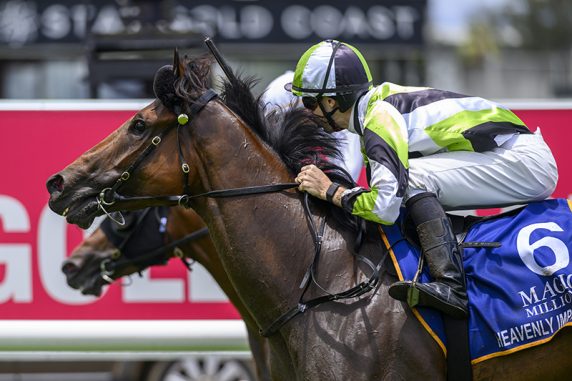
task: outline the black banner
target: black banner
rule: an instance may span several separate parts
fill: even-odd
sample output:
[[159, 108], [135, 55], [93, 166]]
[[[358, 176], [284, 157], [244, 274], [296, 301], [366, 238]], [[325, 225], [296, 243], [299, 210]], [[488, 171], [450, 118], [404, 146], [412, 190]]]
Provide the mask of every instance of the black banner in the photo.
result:
[[151, 25], [159, 30], [201, 34], [213, 37], [217, 42], [304, 43], [330, 38], [334, 38], [349, 42], [419, 45], [423, 42], [422, 30], [426, 15], [427, 0], [399, 0], [377, 1], [371, 0], [341, 1], [241, 1], [220, 0], [196, 1], [190, 0], [168, 1], [120, 1], [104, 0], [85, 2], [66, 0], [53, 1], [31, 0], [0, 0], [0, 45], [20, 46], [35, 43], [82, 43], [89, 30], [99, 34], [135, 33], [142, 28]]

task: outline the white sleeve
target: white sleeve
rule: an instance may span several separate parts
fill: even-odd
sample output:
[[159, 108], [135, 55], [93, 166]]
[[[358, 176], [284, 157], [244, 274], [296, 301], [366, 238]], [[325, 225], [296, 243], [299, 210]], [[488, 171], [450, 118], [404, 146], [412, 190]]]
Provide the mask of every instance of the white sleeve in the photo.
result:
[[346, 130], [335, 132], [334, 134], [338, 140], [339, 144], [339, 148], [342, 154], [342, 162], [338, 162], [336, 163], [348, 171], [354, 181], [357, 182], [360, 176], [363, 166], [363, 157], [361, 151], [361, 146], [360, 135], [352, 133]]

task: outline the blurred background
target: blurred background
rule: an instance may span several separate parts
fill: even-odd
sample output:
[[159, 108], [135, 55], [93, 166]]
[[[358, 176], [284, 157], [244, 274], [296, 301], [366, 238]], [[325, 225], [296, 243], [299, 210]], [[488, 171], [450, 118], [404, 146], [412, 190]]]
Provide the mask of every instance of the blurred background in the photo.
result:
[[368, 59], [376, 82], [388, 81], [406, 85], [424, 85], [492, 98], [559, 98], [572, 96], [572, 3], [564, 0], [483, 0], [479, 1], [433, 0], [277, 1], [237, 0], [167, 0], [161, 1], [119, 0], [78, 1], [68, 0], [1, 0], [0, 5], [0, 99], [151, 98], [150, 83], [155, 69], [170, 61], [173, 46], [191, 52], [204, 50], [202, 40], [205, 35], [212, 37], [233, 66], [260, 78], [258, 92], [274, 78], [295, 66], [297, 60], [307, 47], [325, 38], [336, 38], [356, 45]]
[[[0, 186], [0, 381], [128, 381], [255, 380], [244, 328], [235, 309], [205, 270], [196, 265], [191, 274], [178, 262], [111, 285], [102, 298], [88, 297], [68, 287], [60, 268], [62, 261], [87, 234], [48, 210], [45, 180], [116, 128], [152, 98], [152, 76], [160, 66], [171, 63], [174, 46], [189, 54], [205, 53], [204, 36], [210, 36], [235, 70], [260, 78], [254, 92], [261, 93], [272, 80], [294, 67], [299, 57], [309, 46], [330, 37], [355, 45], [366, 56], [376, 84], [387, 81], [409, 86], [428, 86], [507, 102], [530, 127], [540, 126], [556, 157], [561, 177], [554, 197], [572, 198], [572, 154], [569, 148], [572, 130], [566, 128], [572, 118], [572, 1], [560, 0], [323, 0], [174, 0], [154, 1], [132, 0], [0, 0], [0, 131], [0, 161], [4, 180]], [[215, 64], [215, 74], [223, 74]]]

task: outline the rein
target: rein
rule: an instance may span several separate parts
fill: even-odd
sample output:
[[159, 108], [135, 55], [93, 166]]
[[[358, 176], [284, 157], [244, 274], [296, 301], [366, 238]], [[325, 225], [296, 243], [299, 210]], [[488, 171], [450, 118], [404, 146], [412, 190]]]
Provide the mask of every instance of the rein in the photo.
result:
[[195, 195], [184, 194], [184, 195], [163, 196], [151, 197], [153, 196], [131, 197], [126, 197], [119, 195], [115, 195], [115, 201], [120, 202], [153, 201], [154, 203], [166, 206], [182, 206], [186, 208], [190, 208], [190, 200], [202, 197], [215, 198], [225, 198], [260, 194], [273, 193], [295, 188], [300, 185], [296, 183], [279, 183], [277, 184], [272, 184], [237, 188], [233, 188], [211, 191]]
[[218, 198], [233, 197], [277, 192], [298, 187], [298, 183], [281, 183], [211, 191], [195, 195], [191, 195], [189, 190], [188, 179], [190, 168], [184, 158], [181, 142], [179, 138], [179, 129], [190, 121], [212, 100], [218, 96], [211, 88], [204, 92], [190, 108], [190, 115], [180, 114], [178, 118], [177, 133], [179, 157], [181, 162], [181, 168], [183, 175], [183, 195], [179, 195], [148, 197], [131, 197], [121, 196], [117, 191], [131, 176], [133, 172], [154, 150], [161, 142], [166, 134], [172, 129], [170, 128], [165, 129], [158, 135], [151, 139], [151, 143], [120, 176], [116, 181], [113, 186], [103, 189], [99, 194], [97, 201], [100, 210], [112, 220], [120, 225], [124, 225], [125, 222], [122, 216], [119, 220], [106, 210], [107, 207], [114, 205], [114, 209], [122, 209], [116, 203], [125, 204], [131, 202], [142, 201], [151, 202], [156, 205], [171, 206], [179, 205], [190, 209], [190, 200], [201, 197]]

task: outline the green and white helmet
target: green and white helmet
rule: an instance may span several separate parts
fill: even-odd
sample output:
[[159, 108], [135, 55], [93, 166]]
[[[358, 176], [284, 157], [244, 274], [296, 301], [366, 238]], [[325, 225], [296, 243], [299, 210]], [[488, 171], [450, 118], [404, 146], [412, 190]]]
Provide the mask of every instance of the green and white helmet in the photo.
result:
[[372, 87], [372, 77], [367, 63], [360, 52], [354, 47], [348, 44], [334, 40], [325, 40], [309, 48], [302, 56], [298, 62], [295, 70], [293, 82], [284, 87], [295, 95], [303, 97], [335, 96], [357, 94]]

